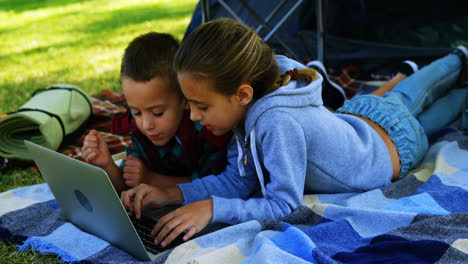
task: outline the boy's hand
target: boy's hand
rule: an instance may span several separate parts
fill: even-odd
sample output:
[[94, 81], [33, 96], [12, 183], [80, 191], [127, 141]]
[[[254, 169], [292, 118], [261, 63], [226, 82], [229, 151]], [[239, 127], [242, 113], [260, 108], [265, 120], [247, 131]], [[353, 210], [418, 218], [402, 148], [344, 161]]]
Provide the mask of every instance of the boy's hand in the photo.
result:
[[107, 145], [104, 140], [94, 128], [85, 138], [83, 143], [82, 150], [83, 156], [86, 161], [94, 165], [104, 168], [108, 167], [113, 161]]
[[158, 244], [161, 242], [161, 246], [164, 247], [171, 243], [179, 235], [184, 232], [187, 233], [183, 236], [183, 240], [186, 241], [199, 232], [209, 224], [213, 215], [213, 204], [212, 199], [207, 199], [188, 204], [175, 210], [161, 218], [152, 230], [152, 236], [158, 234], [153, 243]]
[[131, 155], [122, 159], [125, 163], [123, 170], [123, 177], [125, 181], [126, 185], [131, 186], [129, 187], [134, 187], [142, 183], [150, 183], [151, 172], [145, 165], [141, 160]]

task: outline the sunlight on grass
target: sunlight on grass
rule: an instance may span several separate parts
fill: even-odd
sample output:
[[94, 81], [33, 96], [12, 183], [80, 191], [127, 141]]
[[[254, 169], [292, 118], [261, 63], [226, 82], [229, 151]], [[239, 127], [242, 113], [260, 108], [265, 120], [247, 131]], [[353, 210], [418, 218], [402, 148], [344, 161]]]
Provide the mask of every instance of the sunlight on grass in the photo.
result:
[[[137, 36], [151, 31], [166, 32], [181, 40], [191, 19], [197, 0], [120, 1], [94, 0], [77, 1], [73, 0], [0, 0], [0, 114], [17, 109], [27, 101], [34, 90], [58, 83], [70, 83], [80, 87], [92, 95], [104, 89], [120, 90], [119, 76], [121, 56], [129, 42]], [[15, 244], [0, 242], [0, 263], [57, 263], [57, 255], [42, 255], [37, 252], [28, 251], [18, 254]], [[9, 170], [6, 174], [0, 173], [0, 193], [17, 187], [31, 185], [44, 182], [38, 171], [30, 168]]]
[[15, 110], [27, 101], [32, 91], [57, 83], [70, 83], [79, 86], [92, 95], [104, 89], [120, 90], [119, 76], [120, 61], [124, 48], [136, 36], [151, 31], [172, 33], [178, 40], [182, 39], [191, 17], [197, 1], [192, 0], [176, 1], [167, 0], [153, 1], [83, 1], [79, 2], [73, 1], [47, 1], [38, 3], [22, 0], [24, 6], [9, 4], [0, 2], [0, 30], [2, 34], [0, 45], [0, 113]]

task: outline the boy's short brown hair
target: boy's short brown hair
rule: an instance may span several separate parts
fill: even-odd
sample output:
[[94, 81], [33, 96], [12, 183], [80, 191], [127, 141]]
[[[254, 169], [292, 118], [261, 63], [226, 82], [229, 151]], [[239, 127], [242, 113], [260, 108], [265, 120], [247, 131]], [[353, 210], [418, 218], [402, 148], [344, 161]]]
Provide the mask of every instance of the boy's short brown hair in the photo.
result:
[[126, 48], [122, 59], [120, 75], [121, 79], [126, 78], [130, 78], [137, 82], [149, 81], [156, 77], [169, 77], [171, 83], [171, 87], [180, 92], [178, 85], [177, 77], [173, 65], [173, 60], [179, 45], [178, 41], [174, 37], [169, 34], [153, 32], [150, 32], [139, 36], [132, 40]]

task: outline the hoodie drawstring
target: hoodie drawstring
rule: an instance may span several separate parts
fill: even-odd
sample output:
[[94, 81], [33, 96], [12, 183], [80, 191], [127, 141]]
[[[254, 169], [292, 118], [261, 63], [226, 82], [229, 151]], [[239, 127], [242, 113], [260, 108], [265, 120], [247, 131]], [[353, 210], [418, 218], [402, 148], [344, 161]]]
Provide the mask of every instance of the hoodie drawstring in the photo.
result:
[[243, 146], [242, 148], [240, 141], [239, 143], [239, 139], [236, 138], [237, 147], [238, 151], [238, 159], [237, 157], [238, 168], [240, 176], [245, 176], [245, 170], [243, 162]]
[[257, 152], [255, 136], [255, 126], [251, 129], [250, 136], [250, 146], [252, 153], [253, 158], [255, 167], [260, 184], [263, 196], [266, 197], [266, 189], [264, 183], [263, 171], [259, 161]]
[[[249, 137], [250, 135], [249, 141], [250, 139], [250, 148], [252, 152], [252, 155], [256, 171], [260, 184], [262, 192], [263, 195], [266, 196], [266, 187], [265, 189], [264, 182], [263, 171], [259, 161], [256, 145], [255, 132], [256, 130], [254, 126], [251, 131]], [[247, 145], [244, 150], [238, 138], [236, 140], [238, 151], [238, 159], [237, 157], [238, 168], [240, 176], [244, 176], [246, 175], [245, 171], [245, 167], [244, 167], [246, 164], [245, 160], [247, 159], [247, 150], [248, 152]], [[247, 142], [246, 145], [248, 144]]]

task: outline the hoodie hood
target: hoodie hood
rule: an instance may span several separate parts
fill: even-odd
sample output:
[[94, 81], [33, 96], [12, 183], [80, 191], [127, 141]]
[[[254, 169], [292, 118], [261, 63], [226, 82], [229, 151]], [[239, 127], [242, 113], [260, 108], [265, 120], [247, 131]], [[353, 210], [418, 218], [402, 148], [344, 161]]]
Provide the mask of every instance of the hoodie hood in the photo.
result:
[[[311, 106], [319, 106], [323, 105], [321, 93], [323, 80], [321, 75], [317, 73], [317, 79], [309, 83], [299, 80], [291, 80], [287, 85], [283, 86], [252, 103], [248, 110], [245, 125], [245, 134], [235, 133], [237, 141], [238, 155], [237, 163], [240, 176], [245, 176], [246, 173], [244, 165], [247, 164], [247, 148], [251, 150], [253, 160], [263, 195], [266, 195], [264, 180], [261, 163], [258, 156], [255, 137], [256, 133], [255, 128], [257, 121], [261, 115], [269, 110], [277, 107], [296, 108]], [[281, 74], [289, 70], [306, 68], [306, 66], [284, 56], [277, 55], [276, 59]]]
[[[283, 86], [259, 99], [252, 104], [248, 110], [245, 125], [246, 136], [248, 136], [260, 116], [268, 110], [275, 107], [292, 107], [294, 108], [308, 106], [319, 106], [323, 104], [321, 93], [322, 93], [322, 83], [323, 79], [321, 75], [317, 73], [317, 79], [310, 83], [306, 83], [305, 81], [297, 80], [291, 80], [288, 85]], [[281, 55], [276, 55], [276, 60], [281, 74], [287, 71], [295, 68], [299, 69], [307, 67], [296, 61]]]

